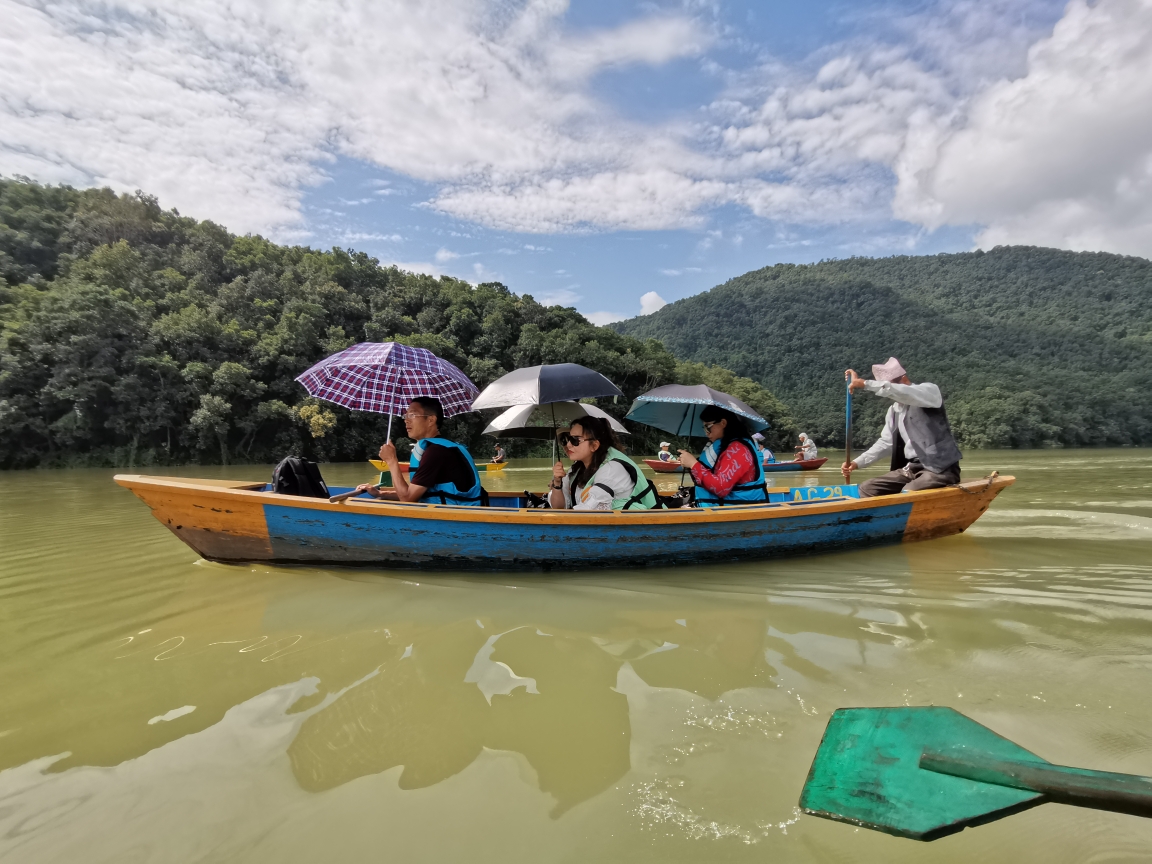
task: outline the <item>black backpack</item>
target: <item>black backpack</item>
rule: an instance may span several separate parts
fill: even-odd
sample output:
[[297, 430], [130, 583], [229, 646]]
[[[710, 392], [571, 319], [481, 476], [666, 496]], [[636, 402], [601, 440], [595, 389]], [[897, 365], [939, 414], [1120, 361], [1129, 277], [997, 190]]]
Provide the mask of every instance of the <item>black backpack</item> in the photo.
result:
[[319, 498], [329, 498], [330, 494], [316, 464], [299, 457], [289, 456], [282, 460], [274, 469], [270, 491], [281, 494]]

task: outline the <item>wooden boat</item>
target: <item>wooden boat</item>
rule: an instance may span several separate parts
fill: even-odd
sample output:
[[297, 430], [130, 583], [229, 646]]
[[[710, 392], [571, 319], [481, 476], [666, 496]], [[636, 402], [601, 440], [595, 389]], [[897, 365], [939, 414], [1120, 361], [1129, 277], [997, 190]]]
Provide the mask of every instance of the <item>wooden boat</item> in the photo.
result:
[[786, 461], [770, 463], [763, 466], [766, 473], [790, 471], [814, 470], [822, 466], [828, 461], [826, 457], [810, 460]]
[[705, 561], [763, 558], [937, 538], [964, 531], [1015, 478], [992, 476], [951, 487], [860, 500], [855, 485], [769, 489], [771, 503], [703, 509], [587, 512], [527, 509], [523, 495], [492, 492], [490, 507], [385, 502], [361, 496], [338, 502], [270, 493], [266, 483], [125, 475], [114, 478], [148, 504], [156, 518], [204, 558], [218, 561], [358, 565], [381, 567], [457, 569], [547, 569], [684, 564]]
[[654, 471], [658, 473], [679, 473], [681, 470], [681, 465], [679, 461], [664, 462], [657, 459], [643, 459], [644, 463]]
[[[478, 470], [496, 471], [504, 469], [508, 463], [475, 463]], [[381, 460], [375, 459], [368, 460], [379, 472], [384, 473], [388, 471], [387, 464]], [[402, 471], [409, 473], [409, 463], [404, 462], [398, 463]]]
[[[386, 462], [376, 459], [369, 459], [370, 464], [380, 472], [388, 472], [388, 467]], [[405, 473], [409, 472], [409, 462], [401, 462], [398, 463], [401, 470]]]

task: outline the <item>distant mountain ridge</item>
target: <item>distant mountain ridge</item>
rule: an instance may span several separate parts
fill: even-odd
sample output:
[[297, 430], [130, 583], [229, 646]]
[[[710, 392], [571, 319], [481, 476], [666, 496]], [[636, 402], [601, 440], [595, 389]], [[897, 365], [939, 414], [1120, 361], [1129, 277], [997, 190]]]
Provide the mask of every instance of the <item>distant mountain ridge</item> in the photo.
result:
[[[668, 305], [656, 313], [611, 325], [621, 334], [658, 339], [680, 359], [723, 365], [771, 390], [789, 404], [798, 422], [824, 443], [843, 443], [844, 369], [850, 366], [867, 375], [871, 365], [897, 355], [915, 380], [930, 380], [942, 386], [953, 428], [968, 447], [1152, 444], [1152, 262], [1141, 258], [1100, 253], [1078, 253], [1032, 247], [999, 247], [989, 252], [827, 261], [812, 265], [782, 264], [747, 273], [703, 293]], [[880, 399], [858, 397], [858, 440], [875, 437], [885, 405]]]

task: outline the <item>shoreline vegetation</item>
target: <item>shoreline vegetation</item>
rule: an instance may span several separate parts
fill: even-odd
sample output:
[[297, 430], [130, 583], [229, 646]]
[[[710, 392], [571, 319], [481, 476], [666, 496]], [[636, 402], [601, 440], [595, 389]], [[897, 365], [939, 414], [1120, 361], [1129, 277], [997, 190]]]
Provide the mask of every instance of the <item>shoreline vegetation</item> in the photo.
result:
[[[279, 246], [259, 236], [236, 236], [214, 223], [183, 217], [144, 194], [118, 195], [110, 190], [46, 186], [21, 178], [0, 180], [0, 468], [65, 467], [142, 467], [191, 464], [269, 464], [291, 453], [324, 462], [358, 461], [375, 455], [386, 434], [387, 416], [352, 412], [308, 397], [294, 378], [316, 361], [359, 341], [394, 341], [424, 347], [459, 366], [480, 388], [516, 367], [562, 362], [577, 362], [603, 373], [623, 390], [627, 400], [599, 400], [599, 406], [621, 418], [636, 395], [667, 383], [704, 383], [737, 396], [772, 422], [768, 438], [777, 449], [789, 448], [798, 431], [787, 406], [754, 382], [713, 365], [680, 361], [655, 340], [640, 340], [593, 324], [573, 309], [543, 305], [494, 281], [473, 286], [463, 280], [406, 273], [353, 250]], [[462, 415], [447, 422], [445, 433], [468, 446], [479, 462], [488, 459], [496, 440], [479, 434], [499, 410]], [[632, 452], [655, 452], [662, 434], [630, 423]], [[503, 443], [510, 456], [548, 455], [549, 444], [511, 439]]]
[[[1138, 257], [1018, 246], [956, 254], [832, 260], [810, 265], [781, 264], [746, 273], [706, 292], [670, 304], [653, 314], [610, 325], [619, 332], [639, 338], [657, 338], [679, 358], [722, 365], [771, 389], [820, 443], [843, 445], [844, 415], [843, 370], [851, 365], [867, 377], [870, 365], [897, 355], [914, 381], [931, 381], [941, 386], [954, 434], [968, 449], [1151, 445], [1152, 441], [1152, 262]], [[878, 434], [887, 401], [863, 395], [854, 401], [855, 431], [861, 442]]]

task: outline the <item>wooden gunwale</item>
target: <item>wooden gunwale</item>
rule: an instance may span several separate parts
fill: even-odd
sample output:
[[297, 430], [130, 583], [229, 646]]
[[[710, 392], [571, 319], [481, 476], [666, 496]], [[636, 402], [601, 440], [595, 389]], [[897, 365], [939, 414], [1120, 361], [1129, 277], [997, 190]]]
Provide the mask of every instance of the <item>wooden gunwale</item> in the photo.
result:
[[474, 507], [419, 503], [348, 500], [333, 505], [327, 501], [253, 490], [258, 481], [240, 482], [233, 488], [215, 484], [228, 481], [186, 481], [180, 478], [159, 478], [133, 474], [121, 474], [114, 477], [116, 483], [131, 490], [180, 492], [205, 500], [242, 502], [253, 505], [273, 504], [300, 509], [359, 513], [385, 517], [393, 513], [409, 518], [479, 523], [496, 522], [539, 525], [560, 522], [568, 524], [605, 524], [624, 519], [629, 524], [698, 523], [703, 520], [729, 522], [783, 518], [802, 512], [806, 514], [865, 510], [894, 503], [932, 502], [939, 505], [951, 500], [968, 501], [975, 495], [989, 500], [1016, 480], [1012, 476], [966, 481], [955, 487], [909, 492], [898, 495], [859, 499], [845, 498], [826, 501], [787, 502], [694, 509], [601, 512]]

